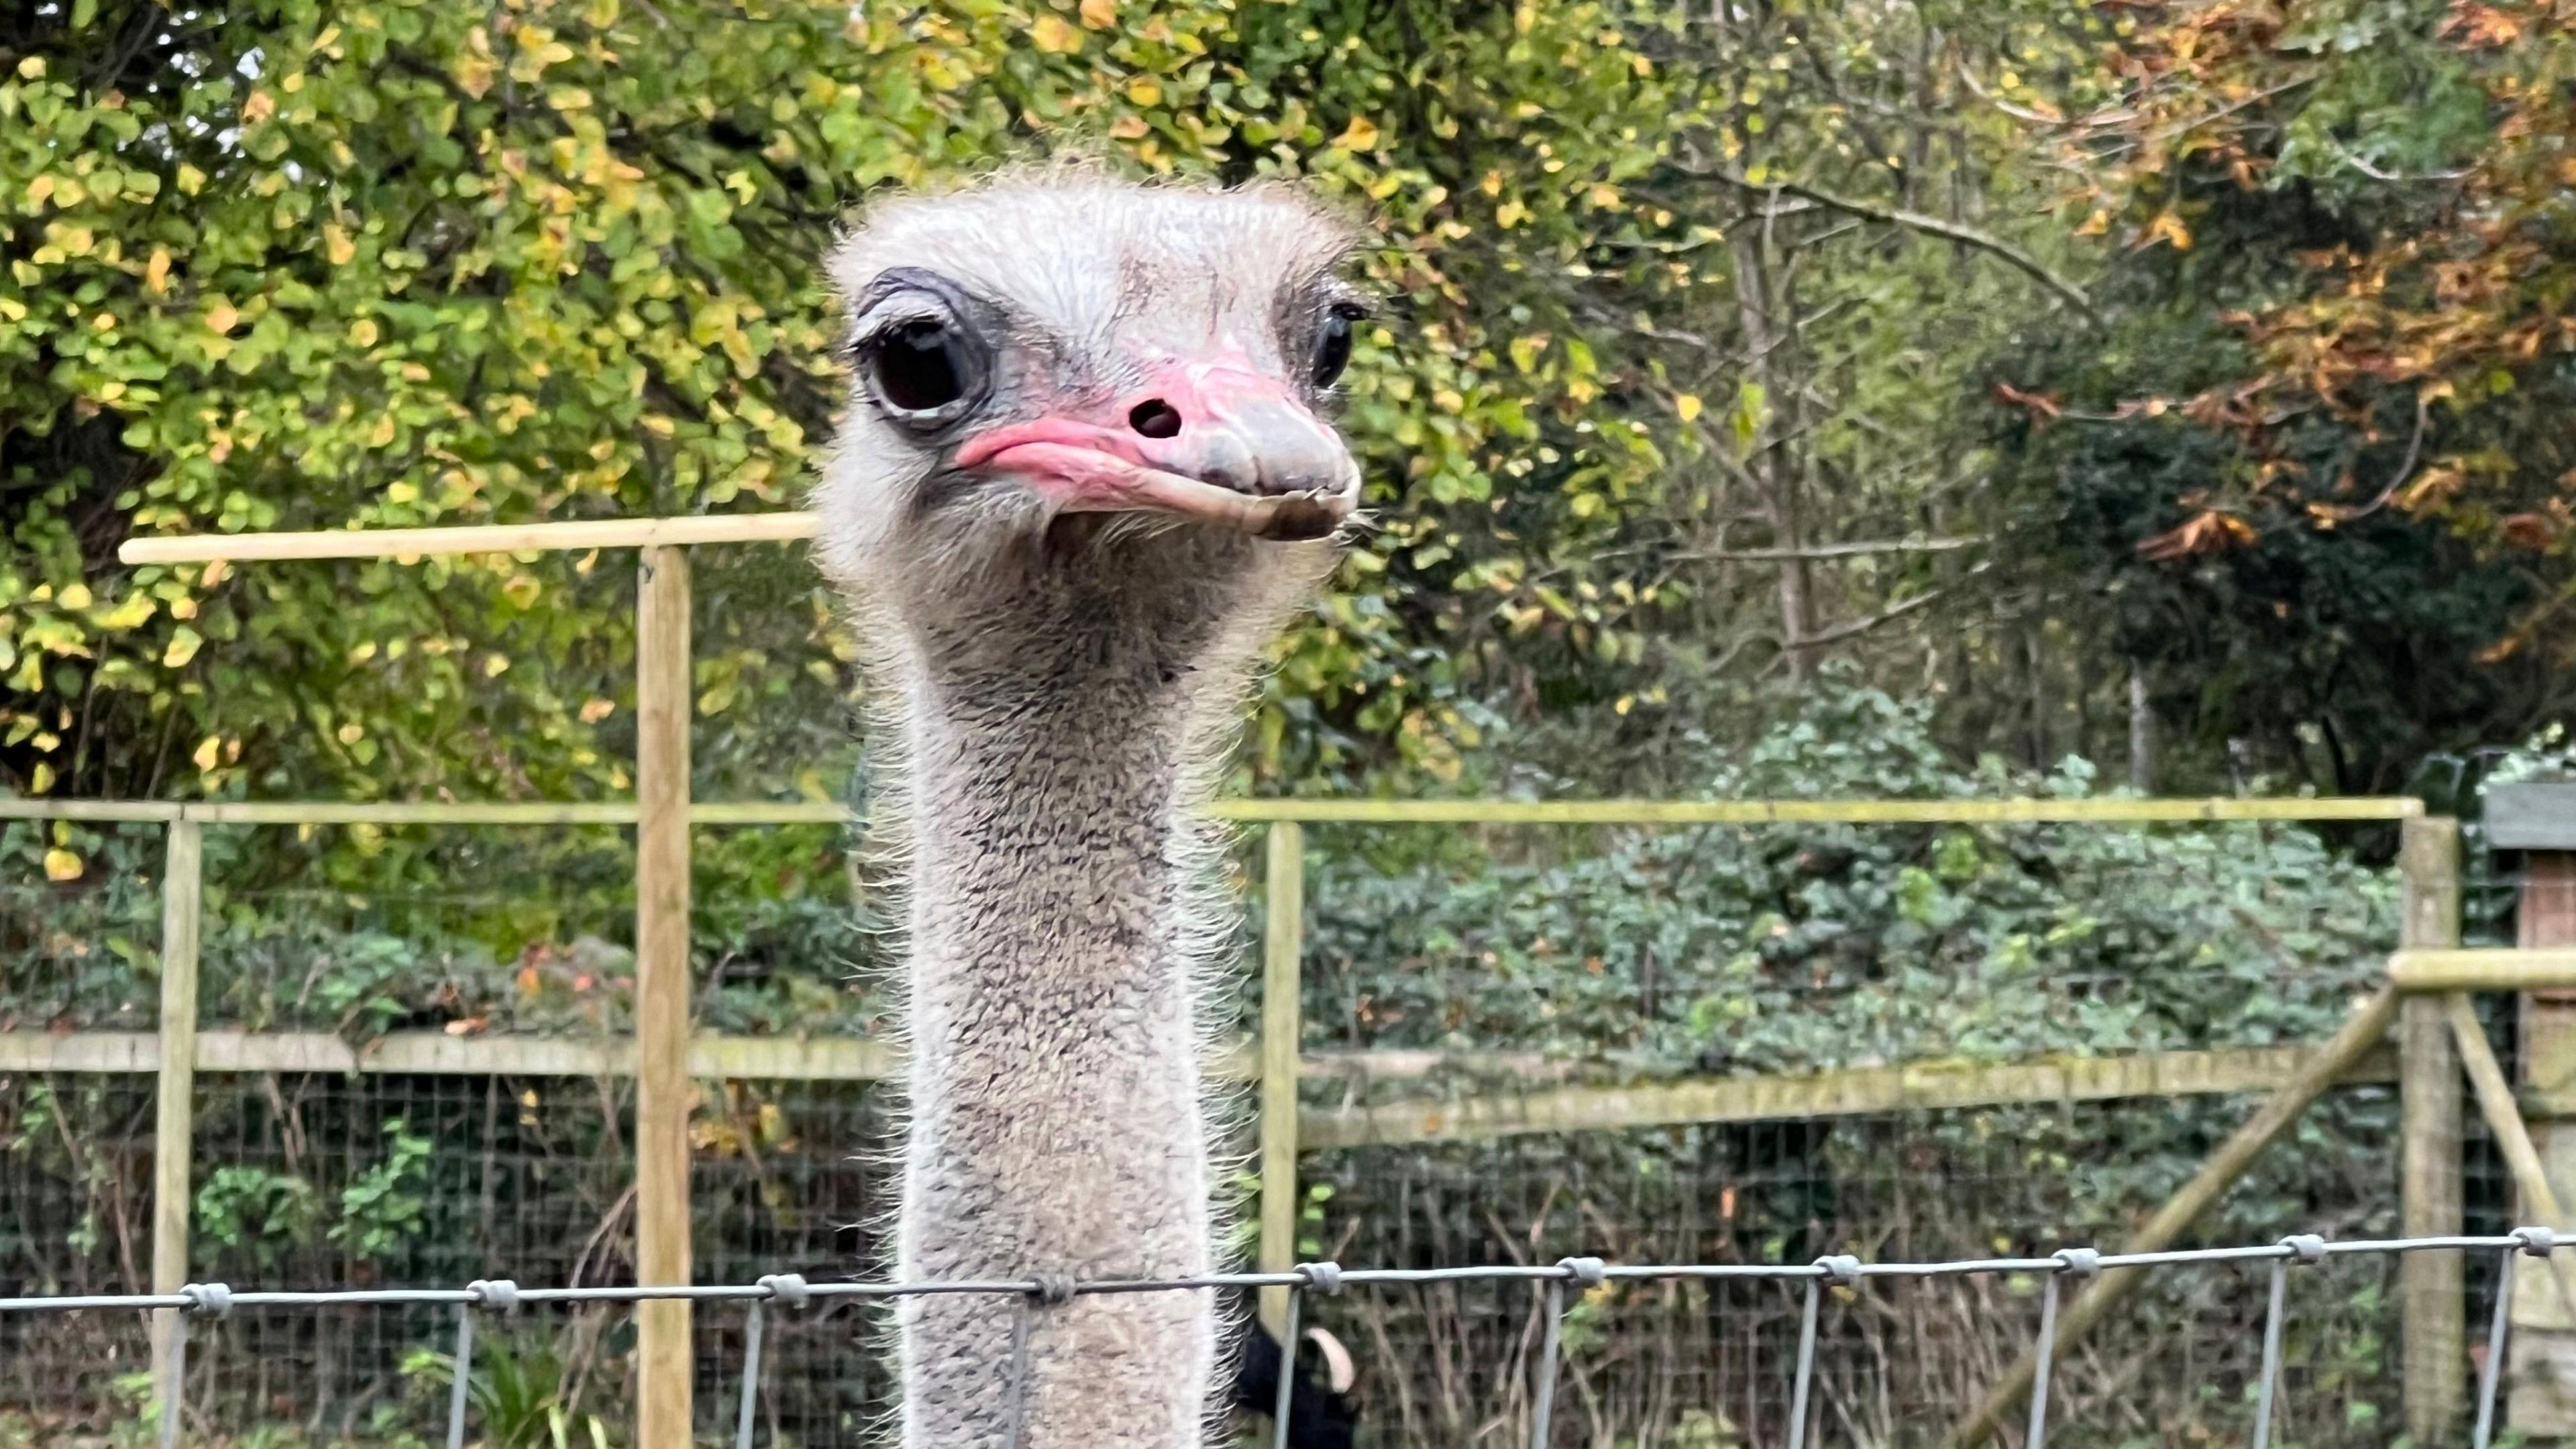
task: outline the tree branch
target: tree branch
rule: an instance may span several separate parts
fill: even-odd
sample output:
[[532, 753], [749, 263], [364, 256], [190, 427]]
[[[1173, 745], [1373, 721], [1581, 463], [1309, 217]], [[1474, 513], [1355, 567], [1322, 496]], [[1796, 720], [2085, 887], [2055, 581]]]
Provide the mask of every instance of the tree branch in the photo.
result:
[[1711, 168], [1693, 173], [1723, 181], [1752, 193], [1791, 194], [1835, 211], [1949, 240], [1989, 253], [2031, 277], [2079, 311], [2089, 321], [2098, 325], [2102, 319], [2085, 293], [2028, 252], [2010, 242], [1964, 224], [1913, 211], [1845, 198], [1796, 182], [1759, 183], [1726, 168]]
[[1700, 551], [1687, 556], [1708, 561], [1780, 561], [1842, 558], [1890, 553], [1945, 552], [1973, 547], [1992, 541], [1984, 537], [1861, 541], [1814, 545], [1802, 548], [1765, 548]]
[[[1957, 585], [1943, 585], [1926, 591], [1875, 614], [1828, 628], [1798, 641], [1802, 646], [1813, 647], [1836, 643], [1868, 631], [1918, 610], [1950, 594]], [[1962, 581], [1986, 572], [1991, 565], [1982, 562], [1968, 570]]]

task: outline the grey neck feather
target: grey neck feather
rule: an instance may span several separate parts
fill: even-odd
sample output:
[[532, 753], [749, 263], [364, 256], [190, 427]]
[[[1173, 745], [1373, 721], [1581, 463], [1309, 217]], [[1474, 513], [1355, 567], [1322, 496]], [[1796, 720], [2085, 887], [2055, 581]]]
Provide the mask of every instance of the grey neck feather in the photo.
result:
[[[1201, 954], [1223, 935], [1194, 903], [1205, 846], [1192, 812], [1199, 763], [1250, 662], [1249, 636], [1197, 619], [1132, 629], [1068, 600], [1067, 623], [1038, 637], [977, 627], [913, 633], [901, 720], [912, 867], [908, 982], [912, 1128], [907, 1140], [898, 1269], [906, 1278], [1175, 1277], [1210, 1272], [1214, 1230], [1195, 988]], [[1198, 1294], [1082, 1299], [1034, 1311], [1019, 1445], [1179, 1449], [1204, 1442], [1219, 1325]], [[909, 1299], [902, 1310], [905, 1442], [916, 1449], [996, 1449], [1009, 1441], [1011, 1304], [978, 1297]]]

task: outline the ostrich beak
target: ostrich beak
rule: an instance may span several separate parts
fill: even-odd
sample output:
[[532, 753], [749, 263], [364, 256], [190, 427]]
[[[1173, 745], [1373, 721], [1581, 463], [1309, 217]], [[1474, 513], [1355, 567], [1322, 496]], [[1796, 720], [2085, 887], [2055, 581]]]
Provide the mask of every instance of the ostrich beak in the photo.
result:
[[1146, 387], [1102, 407], [1086, 407], [998, 427], [967, 439], [956, 451], [954, 466], [1006, 475], [1038, 492], [1063, 512], [1156, 512], [1277, 541], [1328, 536], [1351, 514], [1360, 495], [1358, 466], [1339, 437], [1281, 382], [1233, 361], [1171, 364], [1152, 375]]

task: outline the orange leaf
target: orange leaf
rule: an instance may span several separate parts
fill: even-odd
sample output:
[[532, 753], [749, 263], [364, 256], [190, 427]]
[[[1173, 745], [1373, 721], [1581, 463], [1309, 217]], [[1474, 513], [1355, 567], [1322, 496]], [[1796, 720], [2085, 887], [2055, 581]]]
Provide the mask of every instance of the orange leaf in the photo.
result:
[[2513, 546], [2537, 551], [2547, 549], [2556, 541], [2558, 530], [2556, 523], [2546, 515], [2527, 511], [2509, 515], [2498, 522], [2499, 534], [2505, 542]]
[[2028, 409], [2043, 421], [2056, 419], [2063, 415], [2063, 407], [2059, 401], [2044, 393], [2022, 390], [2007, 382], [1998, 381], [1994, 385], [1993, 392], [2002, 401]]
[[2257, 531], [2241, 518], [2229, 513], [2212, 510], [2200, 513], [2176, 528], [2141, 541], [2137, 546], [2139, 556], [2150, 561], [2170, 561], [2251, 543], [2258, 537]]

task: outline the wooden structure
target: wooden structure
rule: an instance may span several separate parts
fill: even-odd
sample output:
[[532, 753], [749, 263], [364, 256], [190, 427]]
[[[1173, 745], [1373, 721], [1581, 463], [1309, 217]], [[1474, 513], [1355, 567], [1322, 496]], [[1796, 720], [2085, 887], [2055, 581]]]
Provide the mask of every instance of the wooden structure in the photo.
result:
[[[2529, 1121], [2528, 1141], [2502, 1143], [2515, 1170], [2518, 1220], [2543, 1222], [2564, 1232], [2576, 1228], [2560, 1206], [2576, 1186], [2576, 994], [2563, 983], [2537, 983], [2518, 999], [2520, 1097]], [[2517, 945], [2534, 953], [2576, 949], [2576, 782], [2527, 781], [2492, 787], [2486, 801], [2486, 844], [2494, 851], [2518, 854]], [[2517, 1267], [2508, 1411], [2510, 1423], [2538, 1438], [2576, 1437], [2576, 1292], [2558, 1293], [2546, 1277]], [[2500, 1070], [2495, 1088], [2506, 1087]]]
[[[1300, 1150], [1540, 1132], [2192, 1093], [2267, 1091], [2271, 1100], [2137, 1236], [2133, 1248], [2171, 1242], [2320, 1094], [2340, 1081], [2400, 1079], [2408, 1100], [2403, 1209], [2409, 1233], [2457, 1232], [2458, 1062], [2438, 1003], [2399, 1000], [2407, 992], [2491, 989], [2499, 977], [2576, 986], [2576, 957], [2457, 950], [2457, 832], [2409, 799], [1951, 801], [1224, 801], [1212, 813], [1267, 830], [1263, 1013], [1259, 1038], [1215, 1063], [1228, 1074], [1257, 1077], [1262, 1108], [1259, 1268], [1278, 1272], [1295, 1261]], [[1890, 1068], [1795, 1077], [1686, 1080], [1639, 1088], [1558, 1084], [1504, 1098], [1392, 1108], [1300, 1109], [1298, 1079], [1318, 1075], [1420, 1076], [1454, 1065], [1528, 1067], [1495, 1054], [1302, 1053], [1300, 1004], [1306, 823], [1548, 825], [2091, 823], [2108, 827], [2245, 820], [2402, 822], [2408, 921], [2389, 984], [2322, 1046]], [[156, 1072], [160, 1078], [152, 1282], [163, 1290], [187, 1279], [192, 1079], [197, 1072], [318, 1071], [636, 1076], [638, 1265], [643, 1281], [688, 1281], [688, 1117], [694, 1080], [716, 1076], [868, 1081], [897, 1071], [900, 1054], [879, 1042], [699, 1037], [689, 1031], [688, 861], [690, 829], [841, 821], [838, 805], [689, 799], [689, 546], [810, 538], [812, 515], [779, 514], [491, 527], [130, 540], [120, 554], [128, 564], [366, 558], [628, 547], [640, 548], [637, 799], [632, 802], [447, 804], [0, 800], [0, 817], [161, 823], [168, 830], [160, 1033], [0, 1033], [0, 1071]], [[637, 830], [638, 1013], [635, 1041], [396, 1035], [357, 1049], [324, 1034], [198, 1031], [196, 985], [201, 833], [206, 826], [632, 824]], [[2406, 1279], [2408, 1413], [2420, 1444], [2457, 1421], [2465, 1361], [2456, 1270]], [[638, 1449], [686, 1449], [691, 1418], [688, 1307], [671, 1302], [641, 1316]], [[2070, 1304], [2058, 1337], [2070, 1339], [2113, 1307], [2124, 1284], [2115, 1273]], [[1989, 1424], [2029, 1382], [2027, 1367], [1989, 1399]], [[2394, 1059], [2381, 1041], [2398, 1017], [2405, 1023]]]

